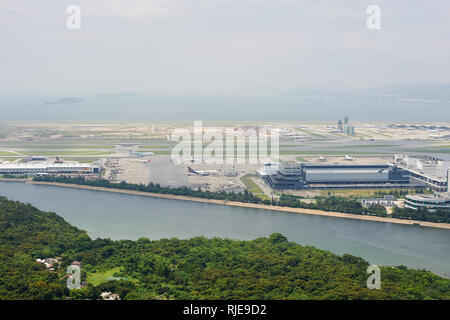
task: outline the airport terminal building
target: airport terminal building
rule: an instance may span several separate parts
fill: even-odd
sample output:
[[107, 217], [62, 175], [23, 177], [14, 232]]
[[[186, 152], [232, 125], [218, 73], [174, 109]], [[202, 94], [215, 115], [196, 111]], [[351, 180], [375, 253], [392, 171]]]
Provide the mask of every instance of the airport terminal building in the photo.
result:
[[305, 163], [281, 163], [277, 172], [272, 174], [268, 174], [262, 177], [272, 188], [277, 189], [335, 188], [381, 188], [404, 187], [419, 187], [424, 186], [421, 184], [411, 184], [409, 171], [387, 164], [374, 165], [370, 164], [327, 164]]
[[397, 183], [409, 183], [409, 176], [404, 172], [399, 171], [386, 165], [332, 165], [310, 164], [304, 164], [303, 176], [304, 180], [311, 184], [355, 184]]
[[405, 155], [396, 155], [393, 164], [408, 171], [410, 174], [412, 180], [426, 185], [435, 191], [440, 192], [448, 191], [448, 185], [450, 166], [450, 161], [447, 161], [433, 157], [424, 156], [420, 157], [412, 157]]
[[421, 209], [433, 210], [440, 209], [450, 209], [450, 197], [440, 194], [415, 194], [413, 195], [406, 195], [404, 205], [405, 203], [405, 208], [416, 209], [414, 210]]
[[87, 163], [71, 162], [58, 163], [48, 162], [36, 162], [18, 163], [4, 162], [0, 164], [0, 174], [5, 175], [27, 175], [34, 176], [32, 175], [53, 174], [100, 174], [100, 166], [98, 163], [94, 164]]

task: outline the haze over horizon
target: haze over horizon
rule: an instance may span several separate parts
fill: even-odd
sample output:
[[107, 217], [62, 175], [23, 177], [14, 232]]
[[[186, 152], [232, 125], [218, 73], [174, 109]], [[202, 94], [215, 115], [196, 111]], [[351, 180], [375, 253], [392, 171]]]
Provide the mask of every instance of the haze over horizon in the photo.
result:
[[[3, 0], [0, 4], [0, 38], [0, 105], [3, 121], [54, 119], [101, 120], [153, 118], [160, 120], [222, 119], [289, 120], [293, 117], [318, 120], [334, 118], [347, 113], [363, 120], [383, 120], [394, 119], [439, 121], [449, 105], [450, 79], [450, 2], [445, 0], [430, 1], [376, 1], [381, 10], [381, 30], [368, 30], [366, 9], [373, 1], [231, 0], [94, 0], [42, 0]], [[81, 7], [81, 30], [68, 30], [66, 25], [68, 5]]]
[[[60, 95], [69, 92], [117, 92], [130, 91], [162, 94], [237, 95], [275, 95], [299, 88], [340, 89], [361, 89], [395, 83], [409, 83], [425, 81], [439, 83], [450, 83], [450, 41], [450, 2], [445, 0], [429, 1], [376, 1], [381, 10], [381, 30], [368, 30], [366, 26], [367, 15], [366, 10], [373, 1], [362, 1], [234, 0], [128, 0], [77, 0], [45, 1], [27, 0], [3, 0], [0, 4], [0, 65], [1, 69], [0, 86], [2, 93], [53, 93]], [[81, 30], [67, 30], [67, 7], [73, 4], [81, 7]]]

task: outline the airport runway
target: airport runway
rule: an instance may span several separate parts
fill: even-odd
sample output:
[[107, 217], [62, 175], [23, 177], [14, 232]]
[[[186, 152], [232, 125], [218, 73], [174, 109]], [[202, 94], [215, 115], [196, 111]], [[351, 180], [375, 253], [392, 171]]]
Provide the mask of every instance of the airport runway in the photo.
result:
[[[315, 151], [315, 152], [323, 150], [325, 156], [329, 152], [342, 152], [350, 154], [388, 154], [403, 153], [411, 155], [429, 155], [433, 154], [432, 150], [427, 149], [433, 148], [432, 145], [445, 143], [445, 141], [435, 141], [399, 140], [371, 141], [364, 140], [346, 139], [347, 140], [316, 141], [318, 140], [301, 142], [285, 140], [286, 141], [280, 141], [280, 145], [284, 146], [280, 151], [286, 150], [305, 151]], [[441, 158], [446, 158], [446, 153], [442, 152], [439, 152], [434, 154]], [[417, 152], [422, 149], [428, 152]]]

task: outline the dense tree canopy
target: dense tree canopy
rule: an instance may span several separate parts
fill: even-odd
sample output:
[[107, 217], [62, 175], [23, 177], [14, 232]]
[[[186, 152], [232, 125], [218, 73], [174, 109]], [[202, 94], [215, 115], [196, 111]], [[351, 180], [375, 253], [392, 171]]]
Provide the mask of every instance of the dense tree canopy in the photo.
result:
[[[98, 299], [101, 291], [111, 291], [117, 293], [124, 299], [450, 299], [450, 281], [423, 270], [412, 270], [405, 267], [381, 267], [381, 290], [368, 290], [366, 286], [368, 263], [361, 258], [346, 254], [339, 256], [330, 252], [290, 242], [282, 234], [273, 234], [267, 238], [260, 238], [250, 241], [198, 237], [186, 240], [173, 238], [154, 241], [144, 238], [134, 241], [128, 240], [92, 239], [83, 231], [72, 226], [54, 213], [43, 212], [29, 205], [0, 198], [0, 299]], [[69, 290], [66, 286], [65, 267], [74, 260], [82, 261], [82, 277], [89, 282], [83, 289]], [[52, 257], [58, 255], [62, 257], [62, 265], [54, 271], [49, 271], [41, 264], [34, 262], [36, 258]], [[109, 270], [116, 270], [113, 279], [103, 278], [95, 287], [90, 279]]]

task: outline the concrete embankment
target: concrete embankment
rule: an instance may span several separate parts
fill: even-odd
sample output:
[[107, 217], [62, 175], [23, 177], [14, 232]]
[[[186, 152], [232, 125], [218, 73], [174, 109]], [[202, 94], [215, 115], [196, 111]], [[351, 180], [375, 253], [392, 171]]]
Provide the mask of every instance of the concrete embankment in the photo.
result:
[[33, 179], [27, 178], [23, 179], [13, 178], [2, 178], [4, 177], [0, 178], [0, 182], [31, 182], [32, 180]]
[[409, 225], [418, 225], [426, 227], [430, 227], [446, 229], [450, 229], [450, 224], [446, 223], [439, 223], [411, 220], [405, 220], [393, 218], [386, 218], [373, 216], [352, 214], [337, 212], [318, 210], [311, 209], [295, 208], [258, 204], [246, 203], [223, 200], [206, 199], [187, 196], [183, 196], [145, 192], [121, 189], [117, 189], [73, 184], [46, 182], [41, 182], [26, 180], [24, 182], [32, 184], [46, 185], [70, 188], [83, 189], [97, 191], [111, 192], [136, 195], [162, 198], [179, 200], [201, 202], [223, 205], [236, 206], [259, 209], [296, 213], [326, 216], [340, 218], [356, 219], [369, 221], [393, 223]]

